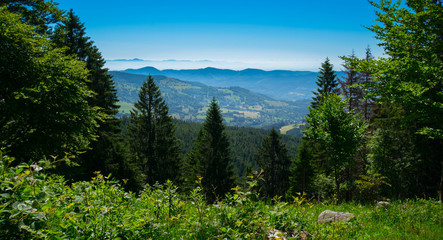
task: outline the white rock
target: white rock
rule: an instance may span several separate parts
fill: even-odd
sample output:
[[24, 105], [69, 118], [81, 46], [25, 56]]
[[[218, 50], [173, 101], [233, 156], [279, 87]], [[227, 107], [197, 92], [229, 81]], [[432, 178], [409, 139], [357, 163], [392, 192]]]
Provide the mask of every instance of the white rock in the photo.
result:
[[348, 221], [355, 217], [354, 214], [346, 212], [336, 212], [328, 210], [324, 210], [318, 217], [318, 222], [320, 223], [329, 222], [344, 221]]
[[386, 201], [379, 201], [376, 206], [378, 207], [382, 207], [391, 205], [391, 203]]

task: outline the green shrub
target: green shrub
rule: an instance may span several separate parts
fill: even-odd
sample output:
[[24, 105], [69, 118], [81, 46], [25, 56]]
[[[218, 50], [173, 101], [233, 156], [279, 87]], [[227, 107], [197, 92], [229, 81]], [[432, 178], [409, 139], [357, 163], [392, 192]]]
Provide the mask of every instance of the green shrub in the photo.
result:
[[[393, 202], [390, 206], [378, 208], [371, 205], [363, 205], [351, 202], [334, 205], [311, 202], [302, 194], [297, 195], [292, 202], [284, 202], [279, 198], [275, 198], [270, 202], [261, 201], [255, 189], [260, 178], [259, 173], [251, 177], [244, 188], [236, 187], [223, 199], [213, 204], [207, 204], [200, 186], [187, 193], [179, 193], [178, 188], [169, 182], [163, 185], [146, 186], [139, 196], [125, 191], [119, 182], [98, 173], [91, 180], [69, 184], [61, 177], [44, 173], [40, 164], [31, 163], [10, 167], [11, 158], [2, 154], [0, 164], [0, 237], [7, 239], [268, 239], [269, 232], [277, 230], [288, 238], [295, 237], [304, 230], [315, 239], [437, 239], [443, 235], [443, 206], [435, 200], [408, 200], [401, 202]], [[317, 224], [317, 216], [326, 209], [353, 213], [356, 217], [349, 222]]]

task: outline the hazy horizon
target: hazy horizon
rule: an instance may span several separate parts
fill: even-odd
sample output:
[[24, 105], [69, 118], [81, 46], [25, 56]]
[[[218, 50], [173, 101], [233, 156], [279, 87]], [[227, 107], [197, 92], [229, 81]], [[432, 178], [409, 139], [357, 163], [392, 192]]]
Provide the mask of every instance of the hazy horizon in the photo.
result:
[[[247, 0], [237, 1], [231, 0], [217, 1], [195, 0], [186, 1], [172, 0], [167, 1], [137, 0], [120, 1], [114, 0], [64, 0], [59, 2], [59, 7], [65, 10], [73, 9], [75, 13], [85, 25], [87, 34], [100, 50], [104, 58], [108, 62], [106, 66], [112, 70], [143, 67], [141, 62], [131, 62], [115, 61], [115, 59], [132, 59], [136, 58], [150, 60], [150, 65], [160, 69], [191, 69], [211, 67], [239, 70], [247, 68], [257, 68], [267, 70], [303, 70], [316, 71], [328, 56], [336, 70], [340, 70], [342, 62], [339, 56], [349, 55], [354, 51], [357, 57], [364, 57], [365, 49], [370, 46], [375, 57], [381, 56], [383, 52], [372, 32], [363, 26], [371, 26], [376, 18], [375, 9], [367, 1], [343, 0], [334, 1], [320, 0], [316, 2], [279, 0]], [[167, 59], [179, 59], [173, 63]]]
[[[140, 59], [137, 58], [133, 59], [116, 59], [106, 60], [105, 67], [112, 71], [120, 71], [128, 69], [137, 69], [147, 67], [153, 67], [159, 70], [178, 70], [201, 69], [210, 67], [213, 68], [234, 70], [239, 71], [247, 69], [258, 69], [266, 71], [280, 70], [297, 71], [307, 71], [318, 72], [320, 66], [316, 68], [295, 66], [290, 63], [282, 64], [281, 62], [275, 63], [256, 63], [234, 62], [204, 60], [190, 60], [176, 59], [158, 60]], [[336, 71], [340, 71], [342, 66], [337, 66]]]

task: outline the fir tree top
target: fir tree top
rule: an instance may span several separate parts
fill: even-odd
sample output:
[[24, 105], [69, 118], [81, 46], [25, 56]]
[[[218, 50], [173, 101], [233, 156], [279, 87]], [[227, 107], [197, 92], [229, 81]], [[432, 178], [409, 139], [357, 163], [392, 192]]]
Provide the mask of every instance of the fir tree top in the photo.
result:
[[317, 92], [313, 92], [315, 96], [313, 98], [314, 102], [311, 103], [312, 107], [315, 108], [319, 105], [325, 95], [332, 93], [336, 91], [338, 85], [337, 80], [337, 76], [334, 70], [333, 71], [333, 66], [330, 62], [329, 58], [327, 57], [324, 63], [322, 63], [320, 70], [320, 74], [317, 78], [317, 82], [316, 83], [318, 87], [316, 91]]

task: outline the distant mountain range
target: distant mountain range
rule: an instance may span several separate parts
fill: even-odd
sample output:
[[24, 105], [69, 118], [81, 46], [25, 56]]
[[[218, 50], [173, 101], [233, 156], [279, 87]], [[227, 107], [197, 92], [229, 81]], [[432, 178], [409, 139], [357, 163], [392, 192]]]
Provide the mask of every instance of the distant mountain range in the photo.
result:
[[[153, 67], [146, 67], [138, 69], [127, 69], [123, 72], [138, 74], [151, 75], [162, 75], [186, 81], [198, 82], [207, 85], [217, 87], [222, 87], [226, 88], [235, 86], [266, 95], [274, 99], [281, 100], [304, 100], [312, 98], [312, 93], [316, 88], [316, 80], [319, 73], [308, 71], [297, 71], [281, 70], [267, 71], [256, 69], [247, 69], [239, 71], [213, 68], [209, 68], [186, 70], [159, 70]], [[342, 76], [343, 72], [337, 72], [337, 76]]]
[[[197, 81], [196, 79], [206, 79], [200, 73], [206, 76], [215, 76], [210, 80], [225, 78], [230, 74], [235, 75], [241, 73], [244, 77], [244, 82], [247, 82], [247, 72], [256, 76], [260, 73], [266, 75], [265, 71], [251, 69], [237, 72], [236, 71], [215, 69], [210, 68], [198, 70], [170, 70], [160, 71], [154, 68], [145, 68], [140, 70], [114, 71], [110, 72], [113, 76], [121, 106], [121, 110], [120, 114], [128, 114], [134, 102], [138, 100], [138, 94], [139, 88], [146, 79], [148, 74], [153, 75], [155, 81], [161, 91], [163, 96], [170, 108], [170, 112], [175, 118], [179, 119], [195, 121], [203, 121], [208, 107], [212, 97], [216, 98], [222, 111], [225, 120], [228, 125], [235, 126], [244, 126], [265, 128], [271, 126], [278, 126], [300, 122], [304, 117], [307, 112], [307, 106], [311, 100], [284, 101], [276, 100], [263, 94], [254, 92], [250, 90], [240, 87], [212, 87]], [[183, 81], [177, 77], [171, 77], [173, 72], [181, 73], [189, 79], [193, 76], [192, 81]], [[170, 76], [156, 75], [160, 73], [169, 75]], [[130, 72], [137, 72], [140, 74], [128, 73]], [[253, 80], [249, 84], [255, 84]], [[229, 84], [227, 80], [225, 84]]]
[[[197, 60], [175, 59], [158, 60], [146, 59], [134, 58], [132, 59], [107, 59], [105, 65], [108, 68], [114, 71], [121, 71], [130, 68], [141, 68], [147, 66], [153, 66], [159, 69], [196, 69], [200, 68], [213, 67], [223, 69], [232, 69], [239, 70], [247, 68], [251, 66], [251, 64], [243, 62], [239, 62], [206, 60]], [[272, 65], [268, 66], [272, 68]]]

